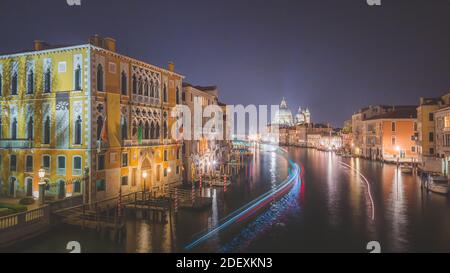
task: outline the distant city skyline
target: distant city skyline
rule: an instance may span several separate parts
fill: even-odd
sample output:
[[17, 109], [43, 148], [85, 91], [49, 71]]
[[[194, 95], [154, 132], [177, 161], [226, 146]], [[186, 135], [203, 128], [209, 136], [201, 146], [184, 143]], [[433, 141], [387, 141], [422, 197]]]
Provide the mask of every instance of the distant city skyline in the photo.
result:
[[[0, 50], [1, 54], [32, 48], [33, 40], [39, 39], [58, 44], [82, 44], [93, 34], [116, 38], [119, 52], [166, 68], [168, 61], [174, 61], [176, 71], [186, 76], [185, 81], [197, 85], [217, 85], [223, 102], [229, 104], [259, 104], [276, 105], [284, 96], [291, 106], [309, 106], [315, 122], [330, 123], [338, 128], [358, 109], [369, 105], [384, 104], [418, 104], [419, 98], [439, 96], [450, 90], [450, 19], [448, 15], [449, 1], [405, 1], [383, 2], [382, 6], [370, 6], [364, 1], [253, 1], [210, 1], [202, 0], [180, 1], [83, 1], [81, 6], [68, 6], [66, 1], [21, 1], [3, 0], [0, 4], [0, 23], [5, 26]], [[17, 19], [17, 12], [10, 11], [20, 11], [21, 19]], [[107, 15], [101, 21], [99, 15]]]

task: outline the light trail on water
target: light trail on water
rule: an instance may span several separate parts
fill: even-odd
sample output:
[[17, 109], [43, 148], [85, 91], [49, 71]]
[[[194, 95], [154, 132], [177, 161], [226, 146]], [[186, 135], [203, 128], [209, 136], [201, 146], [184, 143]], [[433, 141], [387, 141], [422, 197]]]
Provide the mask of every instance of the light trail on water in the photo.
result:
[[375, 207], [372, 194], [371, 191], [371, 187], [369, 182], [365, 176], [358, 170], [350, 165], [345, 163], [341, 161], [338, 162], [342, 165], [342, 166], [347, 168], [354, 172], [358, 175], [364, 180], [367, 185], [367, 189], [371, 204], [372, 212], [372, 217], [371, 215], [372, 222], [375, 218]]
[[186, 246], [184, 249], [188, 251], [192, 249], [233, 224], [242, 222], [242, 221], [251, 216], [264, 207], [274, 199], [272, 198], [278, 198], [286, 194], [300, 177], [303, 172], [297, 164], [288, 158], [287, 151], [283, 149], [278, 147], [277, 150], [283, 152], [290, 166], [288, 178], [280, 183], [273, 191], [273, 189], [263, 194], [257, 198], [231, 213], [226, 217], [224, 219], [221, 224], [212, 229], [208, 231], [203, 235]]

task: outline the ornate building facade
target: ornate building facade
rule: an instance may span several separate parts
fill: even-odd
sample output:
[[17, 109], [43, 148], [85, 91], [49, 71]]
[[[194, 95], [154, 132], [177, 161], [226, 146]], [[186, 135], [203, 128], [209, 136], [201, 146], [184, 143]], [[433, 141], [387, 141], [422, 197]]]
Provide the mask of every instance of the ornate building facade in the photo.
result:
[[[181, 95], [183, 76], [174, 72], [174, 65], [170, 63], [167, 70], [117, 53], [115, 39], [92, 36], [87, 44], [68, 47], [52, 47], [37, 40], [33, 51], [0, 56], [0, 120], [1, 124], [0, 149], [1, 162], [0, 194], [12, 197], [31, 196], [38, 197], [38, 169], [46, 169], [47, 195], [58, 198], [85, 193], [87, 202], [116, 196], [120, 190], [124, 192], [146, 189], [161, 193], [181, 182], [181, 144], [172, 140], [169, 129], [174, 121], [170, 115], [171, 108], [181, 101]], [[88, 171], [88, 183], [81, 183], [84, 172]], [[143, 172], [148, 173], [148, 178], [144, 181]]]

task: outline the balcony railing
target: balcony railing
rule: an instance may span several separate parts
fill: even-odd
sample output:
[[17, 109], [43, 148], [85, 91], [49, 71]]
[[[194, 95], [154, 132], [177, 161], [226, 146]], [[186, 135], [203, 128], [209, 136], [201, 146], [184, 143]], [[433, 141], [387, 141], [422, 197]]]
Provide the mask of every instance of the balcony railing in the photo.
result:
[[0, 139], [0, 148], [31, 148], [33, 144], [33, 140], [25, 139]]
[[159, 139], [143, 139], [140, 144], [138, 140], [125, 140], [123, 141], [123, 145], [127, 147], [138, 146], [156, 146], [161, 144], [161, 143]]
[[160, 99], [158, 98], [154, 98], [142, 95], [132, 95], [132, 101], [136, 103], [141, 103], [145, 104], [158, 105], [160, 104]]

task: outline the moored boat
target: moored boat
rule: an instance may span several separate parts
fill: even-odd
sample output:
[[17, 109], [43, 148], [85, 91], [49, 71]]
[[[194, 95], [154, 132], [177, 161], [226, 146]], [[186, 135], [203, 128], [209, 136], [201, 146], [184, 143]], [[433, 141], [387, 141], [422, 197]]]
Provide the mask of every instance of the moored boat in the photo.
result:
[[429, 180], [427, 184], [427, 189], [435, 193], [448, 195], [449, 191], [449, 185], [447, 177], [441, 176], [432, 176]]

